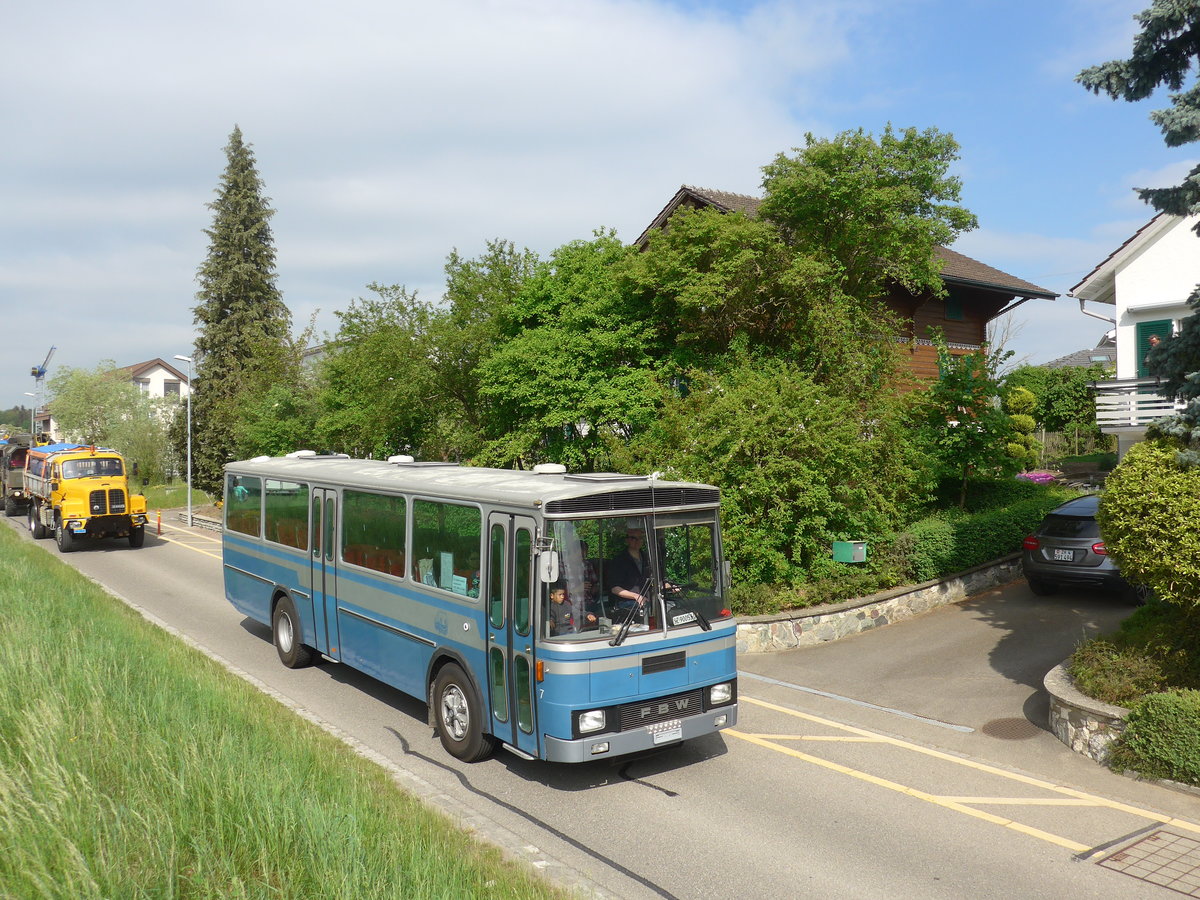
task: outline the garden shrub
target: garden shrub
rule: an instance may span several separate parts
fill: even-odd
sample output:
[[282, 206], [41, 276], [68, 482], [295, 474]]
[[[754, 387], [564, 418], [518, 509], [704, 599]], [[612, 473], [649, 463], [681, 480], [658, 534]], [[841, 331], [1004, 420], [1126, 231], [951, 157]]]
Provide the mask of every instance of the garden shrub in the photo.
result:
[[1200, 612], [1164, 602], [1152, 597], [1146, 605], [1139, 608], [1123, 621], [1114, 633], [1084, 644], [1074, 654], [1068, 667], [1078, 689], [1086, 695], [1102, 701], [1128, 706], [1145, 694], [1171, 689], [1200, 689]]
[[1067, 669], [1079, 691], [1085, 695], [1103, 702], [1128, 707], [1148, 694], [1162, 690], [1165, 686], [1165, 676], [1158, 662], [1135, 649], [1118, 647], [1108, 640], [1092, 640], [1079, 647], [1068, 662]]
[[1126, 719], [1126, 728], [1114, 745], [1110, 765], [1115, 769], [1129, 769], [1147, 777], [1168, 779], [1187, 784], [1200, 785], [1200, 690], [1180, 690], [1148, 695], [1133, 705]]
[[[1079, 492], [1059, 485], [1039, 485], [1022, 478], [1002, 478], [975, 476], [968, 479], [966, 512], [976, 513], [1010, 506], [1021, 501], [1048, 496], [1056, 497], [1056, 501], [1050, 508], [1076, 496]], [[937, 493], [939, 504], [945, 508], [956, 504], [960, 486], [957, 481], [946, 479], [939, 483]]]
[[1175, 456], [1181, 445], [1175, 439], [1161, 438], [1142, 442], [1132, 447], [1107, 480], [1098, 516], [1109, 554], [1127, 576], [1150, 587], [1162, 600], [1190, 607], [1200, 604], [1200, 530], [1193, 526], [1200, 518], [1200, 468], [1181, 468]]
[[955, 528], [950, 515], [942, 514], [923, 519], [910, 525], [906, 531], [911, 537], [912, 548], [909, 553], [909, 571], [914, 582], [921, 582], [934, 579], [940, 574], [950, 572], [955, 549]]

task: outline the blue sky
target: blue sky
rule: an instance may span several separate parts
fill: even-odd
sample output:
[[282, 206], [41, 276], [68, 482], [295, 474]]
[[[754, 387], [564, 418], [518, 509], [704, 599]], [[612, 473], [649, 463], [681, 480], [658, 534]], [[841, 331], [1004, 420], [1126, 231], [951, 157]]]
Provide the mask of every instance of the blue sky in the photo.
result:
[[[682, 183], [757, 194], [763, 164], [805, 141], [860, 127], [877, 134], [887, 123], [952, 132], [960, 143], [963, 202], [981, 222], [955, 249], [1062, 294], [1152, 216], [1131, 188], [1176, 183], [1200, 155], [1198, 147], [1167, 149], [1147, 114], [1166, 99], [1134, 105], [1092, 96], [1073, 81], [1082, 67], [1128, 55], [1138, 13], [1150, 0], [847, 0], [751, 2], [655, 0], [343, 0], [336, 5], [302, 0], [63, 1], [50, 4], [8, 4], [0, 19], [0, 129], [0, 299], [6, 348], [0, 356], [0, 408], [28, 402], [29, 370], [56, 344], [54, 367], [92, 367], [107, 357], [122, 365], [191, 352], [196, 269], [205, 255], [210, 200], [225, 162], [222, 149], [235, 123], [252, 145], [273, 207], [280, 285], [298, 330], [314, 318], [320, 332], [371, 282], [406, 285], [432, 301], [441, 297], [446, 253], [478, 254], [492, 237], [544, 252], [603, 226], [633, 240]], [[1106, 327], [1065, 296], [1054, 302], [1031, 301], [1014, 313], [1007, 344], [1022, 360], [1044, 362], [1096, 343]]]

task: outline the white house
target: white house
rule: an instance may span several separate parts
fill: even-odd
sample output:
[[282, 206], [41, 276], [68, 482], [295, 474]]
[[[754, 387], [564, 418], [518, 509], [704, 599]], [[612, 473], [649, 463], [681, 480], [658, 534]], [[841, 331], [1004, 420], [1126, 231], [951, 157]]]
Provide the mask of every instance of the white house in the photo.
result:
[[131, 381], [140, 387], [143, 393], [155, 398], [172, 397], [182, 400], [187, 398], [190, 387], [186, 375], [170, 364], [159, 358], [125, 367], [121, 370], [128, 372]]
[[[1115, 326], [1117, 378], [1097, 385], [1097, 420], [1104, 432], [1117, 435], [1120, 455], [1144, 437], [1145, 427], [1152, 420], [1172, 412], [1176, 405], [1156, 392], [1157, 379], [1150, 377], [1145, 361], [1154, 337], [1165, 338], [1177, 332], [1180, 320], [1191, 313], [1186, 301], [1200, 281], [1200, 238], [1193, 230], [1200, 218], [1159, 214], [1134, 234], [1071, 289], [1068, 295], [1079, 300], [1083, 313], [1109, 321]], [[1112, 307], [1108, 310], [1087, 309], [1088, 302]]]

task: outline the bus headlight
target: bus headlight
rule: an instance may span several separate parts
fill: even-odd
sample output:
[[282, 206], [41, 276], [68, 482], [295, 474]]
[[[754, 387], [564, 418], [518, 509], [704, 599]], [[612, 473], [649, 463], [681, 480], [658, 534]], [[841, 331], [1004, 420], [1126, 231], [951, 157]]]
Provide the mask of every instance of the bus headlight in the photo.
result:
[[715, 685], [709, 688], [709, 702], [711, 706], [721, 705], [729, 702], [732, 698], [732, 684], [729, 682]]
[[606, 718], [603, 710], [594, 710], [579, 713], [577, 721], [579, 734], [585, 734], [600, 731], [605, 728]]

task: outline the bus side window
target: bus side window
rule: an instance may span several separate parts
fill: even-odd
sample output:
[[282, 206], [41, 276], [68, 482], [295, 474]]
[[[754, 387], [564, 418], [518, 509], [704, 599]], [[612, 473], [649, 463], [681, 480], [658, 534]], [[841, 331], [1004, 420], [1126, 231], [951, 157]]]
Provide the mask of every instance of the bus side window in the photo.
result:
[[518, 634], [527, 635], [530, 629], [534, 571], [532, 563], [532, 535], [528, 529], [522, 528], [517, 530], [515, 552], [514, 591], [514, 628]]
[[489, 614], [491, 625], [497, 628], [504, 627], [504, 589], [505, 563], [504, 559], [505, 541], [504, 527], [494, 523], [491, 528], [490, 541], [489, 586]]

